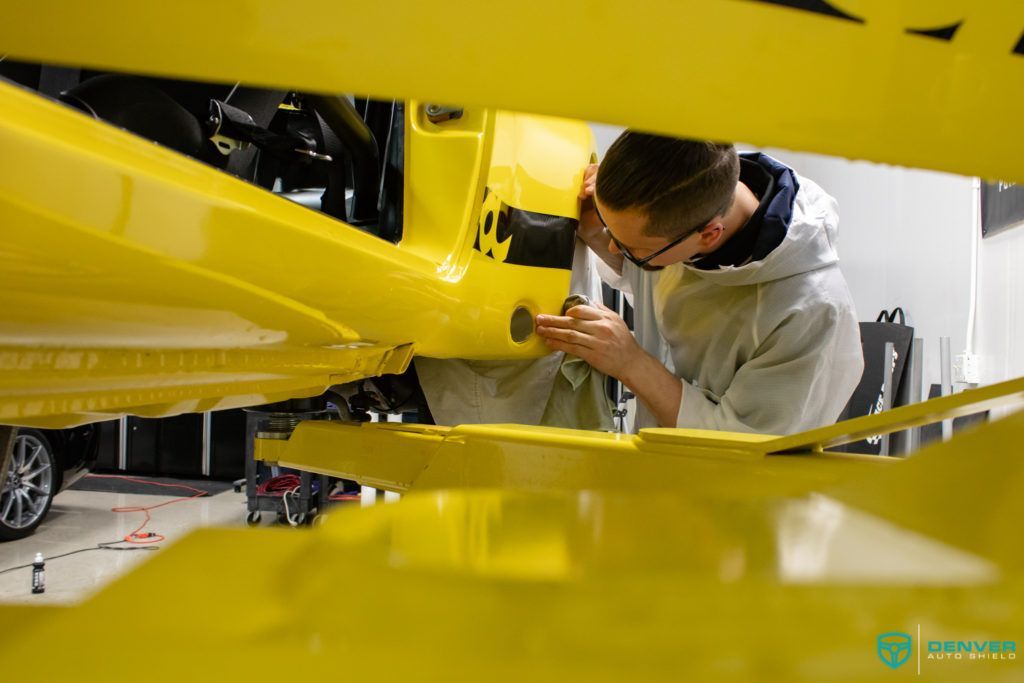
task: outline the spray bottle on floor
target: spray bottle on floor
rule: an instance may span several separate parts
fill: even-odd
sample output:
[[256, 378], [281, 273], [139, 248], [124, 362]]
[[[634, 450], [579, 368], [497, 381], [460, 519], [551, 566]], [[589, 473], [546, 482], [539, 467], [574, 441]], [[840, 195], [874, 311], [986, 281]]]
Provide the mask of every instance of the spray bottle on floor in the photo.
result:
[[45, 562], [42, 553], [37, 553], [32, 564], [33, 569], [32, 574], [32, 593], [37, 595], [45, 592]]

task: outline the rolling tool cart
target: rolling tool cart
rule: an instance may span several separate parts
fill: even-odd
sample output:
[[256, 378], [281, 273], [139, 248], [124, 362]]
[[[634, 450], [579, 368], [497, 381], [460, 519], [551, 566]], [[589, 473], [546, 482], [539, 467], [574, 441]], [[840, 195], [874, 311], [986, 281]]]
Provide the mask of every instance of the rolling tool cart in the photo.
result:
[[318, 514], [325, 510], [329, 498], [331, 483], [330, 477], [316, 474], [289, 470], [282, 472], [273, 464], [254, 460], [254, 438], [287, 440], [298, 423], [303, 420], [330, 420], [330, 413], [325, 406], [316, 404], [316, 399], [288, 401], [287, 405], [275, 404], [246, 410], [245, 464], [247, 505], [246, 523], [252, 525], [259, 524], [263, 512], [275, 512], [279, 522], [295, 526], [311, 523]]

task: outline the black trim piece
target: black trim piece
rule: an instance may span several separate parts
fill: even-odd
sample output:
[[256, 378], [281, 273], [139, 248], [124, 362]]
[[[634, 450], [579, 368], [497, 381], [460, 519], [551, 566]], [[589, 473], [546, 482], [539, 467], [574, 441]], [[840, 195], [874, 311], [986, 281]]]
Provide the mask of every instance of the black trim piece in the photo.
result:
[[1024, 56], [1024, 35], [1023, 33], [1020, 39], [1013, 50], [1013, 54]]
[[509, 231], [512, 236], [512, 241], [506, 262], [521, 265], [571, 270], [574, 253], [576, 230], [579, 221], [575, 219], [514, 209], [509, 210]]
[[833, 18], [841, 19], [863, 24], [865, 20], [849, 14], [833, 6], [824, 0], [749, 0], [749, 1], [780, 6], [813, 13]]
[[[488, 235], [495, 230], [494, 240], [498, 244], [504, 244], [509, 240], [505, 263], [528, 266], [571, 270], [572, 266], [578, 220], [571, 218], [518, 209], [501, 204], [499, 210], [487, 209], [485, 200], [485, 214], [480, 217], [480, 223], [474, 243], [474, 249], [481, 251], [480, 240], [481, 232]], [[485, 255], [496, 259], [490, 248]], [[490, 193], [489, 188], [485, 196]]]
[[948, 41], [952, 41], [956, 33], [963, 24], [963, 20], [949, 26], [931, 29], [907, 29], [906, 33], [916, 35]]

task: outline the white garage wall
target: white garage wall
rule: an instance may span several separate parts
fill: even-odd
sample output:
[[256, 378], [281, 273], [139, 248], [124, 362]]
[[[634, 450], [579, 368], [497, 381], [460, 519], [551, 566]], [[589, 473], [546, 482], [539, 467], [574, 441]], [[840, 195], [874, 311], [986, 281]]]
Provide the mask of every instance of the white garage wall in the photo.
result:
[[[767, 152], [818, 183], [838, 200], [840, 208], [839, 246], [841, 266], [849, 284], [861, 320], [872, 320], [881, 308], [903, 307], [917, 335], [925, 339], [924, 383], [939, 383], [939, 336], [950, 336], [953, 356], [965, 349], [970, 306], [971, 242], [974, 229], [973, 181], [965, 177], [772, 149]], [[1024, 375], [1024, 226], [980, 242], [975, 350], [979, 355], [983, 385]], [[593, 126], [599, 152], [603, 154], [622, 128], [607, 126]]]
[[980, 357], [982, 383], [987, 384], [1024, 376], [1024, 226], [1017, 226], [1007, 231], [982, 240], [979, 252], [979, 300], [976, 339], [976, 347]]
[[603, 158], [608, 148], [611, 144], [621, 133], [624, 129], [621, 127], [601, 124], [591, 123], [590, 126], [594, 134], [597, 151], [599, 158]]

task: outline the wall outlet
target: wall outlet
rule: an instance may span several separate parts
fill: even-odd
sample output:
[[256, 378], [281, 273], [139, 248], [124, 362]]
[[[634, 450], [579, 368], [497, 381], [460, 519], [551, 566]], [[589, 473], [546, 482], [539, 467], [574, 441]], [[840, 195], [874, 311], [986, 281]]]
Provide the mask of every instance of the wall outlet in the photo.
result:
[[980, 377], [979, 358], [977, 354], [965, 352], [956, 356], [953, 363], [953, 381], [961, 383], [976, 384], [980, 382]]

